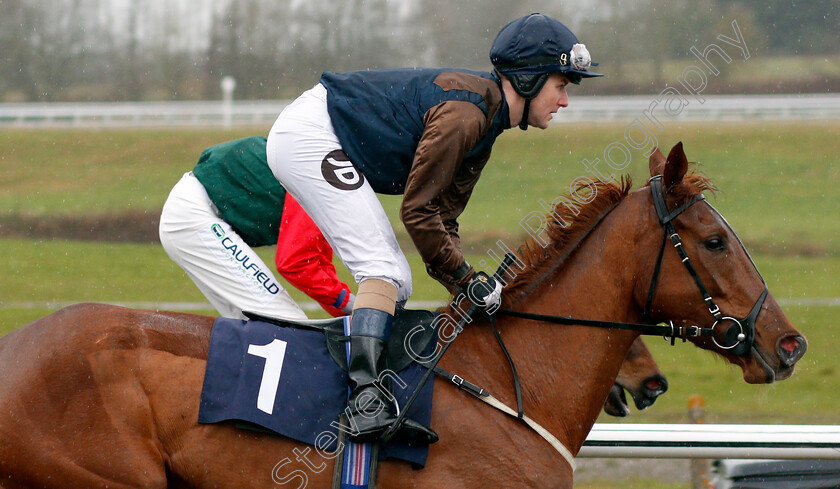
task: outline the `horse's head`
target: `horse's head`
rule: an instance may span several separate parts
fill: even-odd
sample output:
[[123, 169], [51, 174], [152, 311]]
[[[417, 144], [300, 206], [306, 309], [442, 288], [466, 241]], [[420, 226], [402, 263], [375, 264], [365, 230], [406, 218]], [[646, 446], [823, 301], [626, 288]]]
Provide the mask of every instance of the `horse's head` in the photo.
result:
[[630, 413], [625, 394], [625, 390], [631, 394], [637, 409], [642, 410], [652, 405], [660, 395], [664, 394], [668, 388], [667, 380], [661, 372], [644, 342], [640, 337], [634, 341], [629, 350], [604, 406], [604, 411], [610, 415], [620, 417], [626, 416]]
[[714, 351], [742, 368], [745, 381], [752, 383], [769, 383], [789, 377], [808, 346], [806, 340], [793, 326], [772, 296], [738, 237], [719, 213], [702, 198], [702, 191], [710, 187], [705, 178], [687, 171], [689, 165], [680, 142], [670, 152], [666, 159], [658, 149], [650, 156], [651, 185], [640, 192], [646, 192], [650, 210], [646, 217], [656, 224], [644, 226], [647, 231], [655, 229], [657, 248], [645, 263], [635, 293], [637, 302], [644, 307], [649, 318], [658, 321], [673, 321], [676, 325], [715, 327], [715, 336], [692, 339], [698, 346]]

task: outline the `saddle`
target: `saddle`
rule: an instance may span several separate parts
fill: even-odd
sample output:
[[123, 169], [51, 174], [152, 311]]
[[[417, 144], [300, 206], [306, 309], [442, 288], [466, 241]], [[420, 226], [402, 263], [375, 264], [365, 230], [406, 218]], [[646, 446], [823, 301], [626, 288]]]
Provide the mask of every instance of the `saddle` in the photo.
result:
[[[388, 362], [389, 368], [397, 372], [402, 370], [415, 361], [426, 349], [436, 336], [434, 321], [438, 317], [438, 313], [426, 310], [415, 310], [407, 309], [398, 306], [395, 312], [394, 321], [388, 343]], [[287, 327], [322, 331], [325, 335], [328, 350], [334, 362], [344, 371], [348, 370], [345, 344], [349, 340], [349, 336], [345, 335], [343, 329], [343, 318], [315, 319], [292, 319], [272, 317], [244, 310], [243, 314], [251, 320], [257, 320], [283, 327]]]

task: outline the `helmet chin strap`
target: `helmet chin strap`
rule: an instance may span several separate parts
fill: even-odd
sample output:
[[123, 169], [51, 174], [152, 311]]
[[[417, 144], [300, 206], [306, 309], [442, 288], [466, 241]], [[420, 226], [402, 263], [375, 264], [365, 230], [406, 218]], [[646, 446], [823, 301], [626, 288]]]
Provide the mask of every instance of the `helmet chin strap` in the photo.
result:
[[524, 131], [528, 129], [528, 120], [530, 103], [531, 99], [525, 99], [523, 110], [522, 117], [519, 124], [519, 128]]

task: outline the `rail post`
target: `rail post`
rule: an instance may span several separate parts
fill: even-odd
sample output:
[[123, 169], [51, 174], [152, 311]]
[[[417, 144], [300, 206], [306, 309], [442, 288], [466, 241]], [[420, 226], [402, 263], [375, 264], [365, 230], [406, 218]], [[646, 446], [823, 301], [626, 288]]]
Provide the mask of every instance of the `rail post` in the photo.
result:
[[[690, 464], [691, 481], [693, 489], [708, 489], [709, 485], [709, 468], [710, 464], [708, 459], [691, 459]], [[692, 424], [704, 423], [705, 419], [704, 397], [695, 394], [689, 397], [688, 404], [688, 413], [690, 421]]]
[[233, 101], [233, 93], [236, 87], [236, 80], [230, 76], [224, 76], [221, 81], [221, 86], [223, 98], [223, 125], [225, 129], [231, 129], [232, 125]]

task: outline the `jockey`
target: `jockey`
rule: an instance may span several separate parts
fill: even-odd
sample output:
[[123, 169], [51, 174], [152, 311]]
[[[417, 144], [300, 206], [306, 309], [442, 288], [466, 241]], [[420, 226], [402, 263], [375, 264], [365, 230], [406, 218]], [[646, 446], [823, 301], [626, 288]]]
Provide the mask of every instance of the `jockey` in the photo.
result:
[[[407, 300], [411, 293], [411, 271], [376, 194], [404, 194], [399, 215], [430, 273], [453, 293], [479, 280], [478, 306], [497, 308], [502, 287], [481, 271], [477, 273], [466, 261], [461, 250], [457, 219], [464, 209], [497, 137], [510, 126], [546, 128], [555, 111], [567, 105], [566, 84], [592, 76], [588, 51], [563, 24], [547, 16], [534, 14], [518, 19], [501, 29], [489, 54], [496, 69], [493, 73], [447, 69], [396, 69], [323, 74], [319, 83], [296, 99], [279, 116], [269, 133], [267, 147], [268, 163], [276, 178], [297, 197], [359, 284], [350, 326], [350, 413], [358, 430], [349, 437], [356, 442], [376, 441], [395, 420], [386, 388], [380, 382], [386, 369], [386, 349], [396, 303]], [[430, 443], [438, 440], [434, 431], [408, 419], [394, 438], [415, 443]]]
[[186, 173], [172, 190], [163, 208], [159, 228], [160, 239], [167, 254], [183, 269], [222, 316], [245, 319], [242, 310], [289, 318], [307, 318], [252, 248], [277, 244], [275, 260], [278, 271], [289, 282], [315, 300], [334, 317], [349, 314], [352, 309], [354, 297], [348, 286], [338, 279], [332, 260], [332, 251], [315, 224], [272, 175], [266, 162], [265, 137], [252, 137], [224, 143], [204, 149], [193, 171]]

